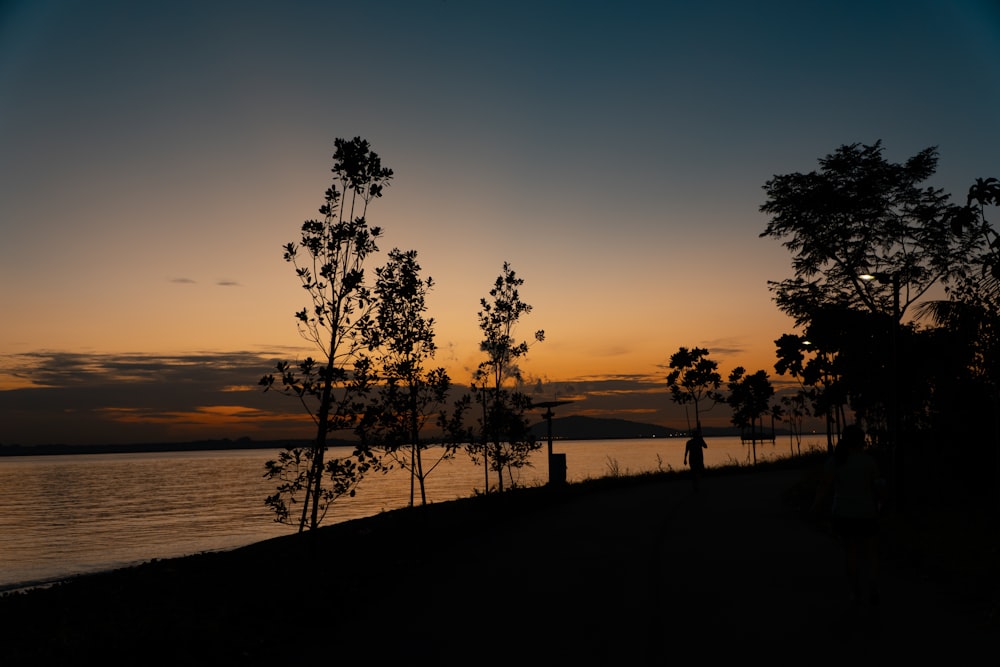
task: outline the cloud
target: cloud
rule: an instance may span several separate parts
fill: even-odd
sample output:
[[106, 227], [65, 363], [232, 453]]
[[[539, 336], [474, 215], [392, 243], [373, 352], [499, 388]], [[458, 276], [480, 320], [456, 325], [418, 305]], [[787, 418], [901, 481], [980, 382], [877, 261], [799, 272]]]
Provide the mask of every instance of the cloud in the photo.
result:
[[729, 337], [702, 341], [698, 346], [709, 350], [709, 354], [710, 358], [722, 358], [730, 356], [740, 356], [746, 354], [746, 345], [735, 338]]
[[196, 284], [196, 281], [189, 278], [179, 277], [170, 279], [170, 282], [177, 284]]
[[[275, 360], [304, 356], [302, 348], [270, 348], [265, 351], [210, 352], [169, 355], [80, 353], [45, 351], [0, 356], [0, 443], [13, 444], [160, 442], [248, 436], [256, 440], [311, 437], [311, 419], [298, 401], [276, 392], [263, 393], [256, 381], [274, 370]], [[623, 418], [675, 428], [686, 428], [690, 414], [672, 401], [663, 378], [657, 375], [623, 374], [577, 377], [565, 382], [533, 381], [525, 387], [535, 400], [566, 400], [571, 402], [559, 408], [559, 416], [580, 415]], [[705, 424], [728, 425], [731, 413], [724, 404], [702, 414]], [[779, 377], [771, 379], [778, 392], [794, 390], [794, 381]], [[469, 389], [459, 382], [453, 390], [455, 398]]]
[[0, 356], [0, 375], [11, 375], [27, 381], [34, 387], [67, 388], [85, 385], [94, 390], [112, 384], [157, 383], [163, 385], [182, 382], [188, 387], [213, 383], [223, 376], [230, 380], [235, 373], [240, 380], [225, 385], [244, 384], [246, 379], [242, 372], [249, 372], [249, 368], [259, 368], [262, 375], [274, 362], [259, 353], [247, 352], [219, 353], [199, 353], [179, 355], [78, 353], [55, 351], [36, 351], [27, 353]]
[[216, 286], [228, 287], [241, 286], [239, 282], [231, 280], [220, 280], [216, 282]]
[[30, 353], [0, 356], [0, 387], [5, 387], [0, 418], [0, 443], [43, 444], [57, 442], [102, 443], [174, 440], [184, 438], [261, 436], [286, 437], [294, 431], [303, 436], [303, 418], [308, 419], [299, 403], [284, 396], [262, 392], [255, 382], [274, 368], [274, 356], [257, 352], [199, 353], [182, 355], [96, 354], [38, 351]]

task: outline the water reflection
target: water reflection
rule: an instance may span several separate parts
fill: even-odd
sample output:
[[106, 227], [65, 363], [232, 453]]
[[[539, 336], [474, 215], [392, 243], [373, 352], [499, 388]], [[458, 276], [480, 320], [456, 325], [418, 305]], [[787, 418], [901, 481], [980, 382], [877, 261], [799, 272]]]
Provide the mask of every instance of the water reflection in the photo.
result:
[[[263, 500], [274, 488], [263, 476], [263, 463], [276, 453], [266, 450], [24, 457], [0, 457], [0, 589], [16, 584], [108, 569], [150, 560], [236, 547], [291, 532], [292, 528], [274, 523]], [[567, 481], [681, 468], [683, 439], [554, 442], [553, 452], [567, 455]], [[363, 482], [356, 497], [337, 500], [327, 522], [345, 521], [408, 505], [410, 486], [406, 471], [397, 470], [385, 475], [373, 475]], [[440, 502], [468, 496], [484, 488], [483, 470], [462, 455], [445, 462], [427, 478], [428, 502]], [[746, 461], [747, 451], [737, 438], [709, 438], [705, 461], [709, 467]], [[548, 479], [545, 447], [514, 480], [521, 486], [543, 485]], [[759, 460], [786, 454], [788, 448], [769, 444], [758, 448]]]

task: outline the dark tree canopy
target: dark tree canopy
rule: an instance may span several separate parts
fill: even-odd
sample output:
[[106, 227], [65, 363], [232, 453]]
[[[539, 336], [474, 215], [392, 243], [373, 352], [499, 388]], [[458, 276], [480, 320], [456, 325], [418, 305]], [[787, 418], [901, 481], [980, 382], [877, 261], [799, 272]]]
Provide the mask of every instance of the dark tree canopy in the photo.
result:
[[[778, 307], [801, 324], [809, 320], [811, 314], [822, 307], [853, 308], [902, 317], [908, 307], [923, 296], [932, 285], [964, 275], [970, 253], [980, 240], [954, 234], [952, 221], [961, 214], [962, 208], [953, 204], [942, 190], [920, 185], [936, 172], [938, 157], [936, 148], [926, 148], [901, 164], [886, 161], [880, 140], [873, 145], [847, 144], [819, 161], [820, 171], [775, 176], [763, 186], [768, 199], [759, 209], [771, 218], [762, 236], [780, 239], [793, 256], [794, 278], [770, 284]], [[861, 280], [863, 274], [878, 276], [880, 280]]]
[[709, 357], [709, 350], [697, 347], [691, 348], [681, 347], [668, 359], [671, 370], [666, 377], [667, 385], [673, 401], [680, 405], [694, 404], [695, 413], [695, 426], [701, 428], [700, 419], [703, 403], [709, 403], [708, 409], [724, 399], [718, 391], [722, 383], [722, 376], [718, 373], [718, 363]]
[[737, 366], [729, 375], [728, 383], [729, 395], [726, 400], [733, 412], [731, 422], [739, 427], [746, 438], [748, 430], [751, 443], [754, 463], [756, 463], [756, 442], [761, 439], [763, 420], [767, 415], [775, 416], [779, 411], [777, 407], [770, 404], [775, 391], [766, 372], [761, 369], [750, 375], [742, 366]]

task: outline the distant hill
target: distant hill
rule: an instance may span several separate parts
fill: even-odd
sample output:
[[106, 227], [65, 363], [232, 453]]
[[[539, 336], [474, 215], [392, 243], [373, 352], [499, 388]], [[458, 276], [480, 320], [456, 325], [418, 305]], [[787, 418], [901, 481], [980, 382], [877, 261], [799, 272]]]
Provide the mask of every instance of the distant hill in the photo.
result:
[[[610, 419], [581, 416], [570, 416], [552, 419], [552, 435], [554, 439], [571, 439], [575, 440], [592, 439], [675, 437], [683, 432], [661, 426], [630, 421], [622, 419]], [[536, 437], [543, 440], [548, 438], [548, 424], [544, 420], [530, 427]]]
[[[674, 429], [657, 425], [621, 419], [598, 418], [582, 416], [572, 416], [552, 419], [552, 439], [570, 439], [575, 440], [598, 439], [613, 439], [667, 437], [682, 437], [688, 435], [688, 431]], [[737, 436], [741, 433], [734, 427], [704, 427], [703, 432], [706, 437], [718, 437]], [[532, 426], [531, 430], [538, 439], [545, 440], [548, 434], [547, 424], [544, 420]]]
[[[184, 451], [204, 451], [238, 449], [281, 449], [287, 446], [309, 446], [310, 440], [291, 441], [287, 440], [255, 441], [246, 436], [233, 440], [227, 438], [186, 442], [175, 442], [95, 445], [0, 445], [0, 456], [49, 455], [69, 454]], [[578, 440], [603, 439], [656, 438], [686, 436], [687, 432], [656, 425], [621, 419], [598, 418], [582, 416], [571, 416], [552, 419], [552, 434], [554, 439]], [[704, 427], [705, 437], [739, 436], [739, 430], [731, 427]], [[546, 441], [548, 434], [548, 424], [543, 420], [531, 426], [531, 431], [539, 440]], [[330, 445], [351, 445], [355, 441], [344, 439], [332, 440]], [[778, 434], [785, 432], [778, 428]]]

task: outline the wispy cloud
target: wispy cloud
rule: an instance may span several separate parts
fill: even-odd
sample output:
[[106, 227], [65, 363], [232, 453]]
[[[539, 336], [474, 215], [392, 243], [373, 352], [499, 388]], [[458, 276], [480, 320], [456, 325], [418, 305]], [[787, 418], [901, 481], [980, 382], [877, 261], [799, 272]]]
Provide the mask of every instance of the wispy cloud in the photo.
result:
[[709, 350], [709, 357], [719, 359], [731, 356], [740, 356], [746, 354], [746, 344], [737, 338], [729, 337], [706, 340], [702, 341], [698, 346]]
[[180, 284], [196, 284], [196, 281], [192, 279], [183, 277], [171, 278], [170, 281], [171, 283]]
[[191, 387], [208, 384], [218, 388], [245, 385], [248, 378], [268, 372], [273, 366], [272, 353], [242, 352], [215, 353], [211, 352], [173, 355], [81, 353], [54, 351], [36, 351], [22, 354], [0, 355], [0, 375], [10, 375], [27, 381], [35, 387], [66, 388], [85, 385], [91, 388], [98, 388], [110, 384], [155, 383]]
[[183, 424], [205, 426], [205, 433], [184, 432], [185, 437], [258, 437], [263, 430], [273, 434], [280, 426], [289, 431], [298, 428], [305, 414], [298, 403], [280, 395], [262, 393], [255, 382], [274, 367], [272, 356], [255, 352], [201, 353], [183, 355], [97, 354], [38, 351], [30, 353], [0, 356], [0, 396], [0, 442], [11, 443], [158, 441], [176, 438]]

